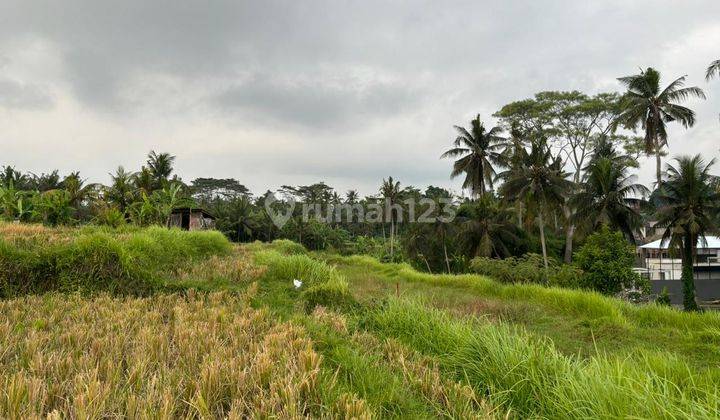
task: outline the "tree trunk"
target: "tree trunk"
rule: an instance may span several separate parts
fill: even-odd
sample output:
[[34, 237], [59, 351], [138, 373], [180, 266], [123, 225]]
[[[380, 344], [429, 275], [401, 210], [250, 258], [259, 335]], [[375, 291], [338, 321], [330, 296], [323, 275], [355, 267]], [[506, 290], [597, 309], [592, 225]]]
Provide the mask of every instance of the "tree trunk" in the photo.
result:
[[394, 262], [394, 220], [391, 212], [391, 216], [390, 237], [390, 258], [391, 262]]
[[538, 222], [540, 230], [540, 234], [541, 244], [545, 274], [545, 281], [548, 282], [548, 260], [547, 255], [545, 238], [544, 229], [544, 224], [541, 212], [538, 212]]
[[452, 273], [451, 272], [448, 255], [447, 253], [447, 249], [444, 236], [446, 235], [443, 235], [443, 247], [446, 265], [448, 274]]
[[656, 147], [656, 175], [657, 189], [661, 188], [662, 182], [662, 177], [661, 156], [661, 148], [659, 144]]
[[564, 206], [563, 210], [565, 214], [568, 225], [566, 229], [565, 243], [564, 260], [565, 263], [569, 264], [572, 260], [573, 242], [575, 227], [574, 223], [570, 222], [572, 215], [570, 207]]
[[683, 241], [682, 272], [681, 276], [683, 291], [683, 306], [686, 311], [698, 311], [698, 306], [696, 301], [695, 292], [693, 261], [694, 248], [695, 244], [691, 235], [686, 235]]

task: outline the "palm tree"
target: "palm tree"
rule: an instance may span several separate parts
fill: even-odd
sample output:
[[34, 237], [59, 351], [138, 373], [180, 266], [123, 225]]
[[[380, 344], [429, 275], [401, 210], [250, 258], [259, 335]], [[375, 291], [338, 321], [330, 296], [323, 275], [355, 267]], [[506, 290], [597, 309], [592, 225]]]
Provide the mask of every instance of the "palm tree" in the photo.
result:
[[503, 258], [513, 255], [508, 246], [519, 241], [518, 230], [512, 220], [512, 210], [502, 206], [500, 202], [490, 195], [486, 195], [462, 208], [458, 211], [458, 218], [464, 221], [463, 225], [465, 236], [465, 241], [472, 255], [483, 257], [498, 257]]
[[141, 194], [150, 195], [155, 190], [152, 171], [145, 166], [142, 166], [140, 171], [133, 174], [132, 177], [132, 181], [136, 190]]
[[574, 217], [575, 222], [585, 226], [590, 230], [595, 230], [602, 225], [608, 225], [612, 228], [622, 231], [634, 243], [634, 233], [641, 223], [639, 211], [631, 205], [630, 198], [649, 194], [648, 188], [634, 181], [638, 177], [628, 174], [629, 157], [618, 154], [610, 142], [606, 141], [600, 141], [589, 164], [583, 169], [585, 173], [584, 181], [581, 185], [579, 193], [572, 198], [571, 204], [576, 210]]
[[720, 76], [720, 60], [714, 60], [709, 66], [706, 71], [706, 81], [708, 81], [717, 75]]
[[465, 177], [462, 187], [471, 191], [473, 197], [481, 196], [487, 191], [493, 189], [493, 179], [496, 173], [493, 166], [501, 163], [501, 150], [505, 141], [500, 135], [503, 130], [499, 127], [494, 127], [487, 132], [479, 116], [470, 122], [471, 126], [470, 131], [460, 126], [455, 126], [458, 135], [454, 142], [454, 147], [442, 154], [441, 158], [460, 158], [454, 162], [451, 178], [459, 176], [464, 173]]
[[567, 179], [568, 174], [563, 171], [561, 159], [552, 155], [551, 151], [544, 139], [539, 139], [531, 141], [531, 149], [529, 153], [525, 148], [517, 148], [514, 166], [500, 174], [500, 178], [504, 180], [501, 190], [505, 198], [511, 201], [522, 201], [528, 211], [533, 211], [536, 216], [540, 234], [541, 245], [545, 270], [547, 277], [548, 262], [544, 228], [543, 213], [564, 204], [566, 192], [572, 187], [572, 183]]
[[352, 205], [358, 202], [359, 196], [357, 191], [351, 189], [346, 192], [345, 199], [345, 203], [348, 204]]
[[396, 180], [395, 182], [391, 176], [386, 180], [384, 178], [380, 190], [381, 195], [385, 203], [385, 208], [388, 213], [386, 215], [386, 221], [389, 216], [391, 226], [390, 227], [390, 257], [391, 261], [394, 261], [393, 257], [394, 255], [394, 246], [395, 224], [396, 212], [393, 207], [399, 199], [400, 193], [400, 182]]
[[168, 181], [173, 171], [173, 164], [176, 158], [176, 157], [167, 153], [158, 153], [152, 151], [148, 154], [148, 158], [146, 163], [148, 169], [151, 173], [155, 189], [164, 188]]
[[127, 216], [127, 210], [134, 200], [137, 189], [133, 184], [133, 180], [134, 174], [125, 170], [123, 166], [119, 166], [114, 174], [110, 174], [112, 180], [111, 185], [105, 188], [105, 198], [111, 203], [117, 206], [120, 212]]
[[669, 241], [671, 247], [680, 250], [682, 262], [683, 303], [685, 310], [698, 310], [695, 298], [695, 291], [693, 262], [698, 241], [705, 241], [705, 235], [716, 229], [714, 219], [720, 208], [720, 196], [717, 191], [712, 185], [712, 177], [709, 173], [710, 167], [715, 163], [712, 159], [707, 165], [698, 154], [693, 157], [685, 156], [676, 158], [677, 168], [671, 165], [667, 165], [667, 180], [659, 194], [660, 206], [658, 210], [658, 227], [664, 228], [663, 241]]
[[80, 209], [80, 207], [84, 201], [95, 197], [100, 184], [95, 183], [85, 184], [85, 181], [80, 176], [79, 172], [73, 172], [66, 176], [62, 182], [63, 188], [70, 194], [70, 205], [76, 209]]
[[27, 185], [30, 179], [27, 175], [20, 172], [13, 167], [6, 165], [0, 171], [0, 187], [4, 186], [9, 187], [11, 186], [19, 190], [29, 189]]
[[645, 132], [645, 153], [649, 155], [654, 153], [656, 157], [656, 174], [657, 188], [660, 188], [662, 182], [661, 165], [661, 155], [662, 147], [667, 145], [667, 135], [666, 124], [675, 121], [680, 122], [685, 128], [692, 127], [695, 122], [695, 112], [688, 108], [677, 104], [691, 97], [705, 98], [703, 91], [697, 87], [684, 87], [686, 76], [679, 77], [662, 90], [660, 86], [660, 72], [650, 67], [638, 74], [624, 77], [617, 79], [628, 89], [624, 96], [622, 103], [623, 110], [617, 119], [616, 123], [620, 123], [629, 128], [635, 128], [639, 125]]
[[719, 75], [720, 77], [720, 60], [714, 60], [709, 66], [706, 71], [706, 80], [708, 81], [714, 77], [715, 75]]

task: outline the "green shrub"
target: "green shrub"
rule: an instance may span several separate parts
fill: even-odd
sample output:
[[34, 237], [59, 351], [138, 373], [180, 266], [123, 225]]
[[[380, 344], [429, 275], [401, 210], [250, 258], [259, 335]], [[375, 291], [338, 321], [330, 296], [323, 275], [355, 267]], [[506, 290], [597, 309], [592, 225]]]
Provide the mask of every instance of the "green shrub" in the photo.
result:
[[659, 305], [668, 306], [672, 305], [671, 304], [671, 300], [667, 287], [663, 287], [662, 291], [661, 292], [654, 301]]
[[605, 294], [614, 295], [625, 289], [633, 288], [642, 282], [640, 276], [632, 270], [635, 259], [634, 248], [627, 242], [622, 233], [610, 231], [605, 225], [601, 230], [588, 236], [585, 243], [575, 255], [575, 262], [584, 272], [582, 279], [583, 286]]
[[[499, 259], [476, 257], [470, 262], [470, 268], [473, 272], [491, 277], [496, 280], [505, 283], [546, 283], [544, 264], [541, 256], [537, 254], [527, 254], [519, 258], [512, 257], [504, 259]], [[555, 259], [550, 259], [549, 263], [547, 284], [561, 287], [576, 288], [580, 286], [582, 271], [575, 266], [564, 264], [559, 264]]]

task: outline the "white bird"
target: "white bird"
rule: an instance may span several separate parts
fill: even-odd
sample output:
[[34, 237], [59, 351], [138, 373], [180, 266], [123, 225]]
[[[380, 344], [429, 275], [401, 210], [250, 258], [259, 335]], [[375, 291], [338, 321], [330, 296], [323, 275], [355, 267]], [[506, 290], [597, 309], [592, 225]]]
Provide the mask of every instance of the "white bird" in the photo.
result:
[[300, 288], [302, 285], [302, 281], [298, 280], [299, 279], [294, 279], [293, 282], [293, 286], [294, 284], [295, 288]]

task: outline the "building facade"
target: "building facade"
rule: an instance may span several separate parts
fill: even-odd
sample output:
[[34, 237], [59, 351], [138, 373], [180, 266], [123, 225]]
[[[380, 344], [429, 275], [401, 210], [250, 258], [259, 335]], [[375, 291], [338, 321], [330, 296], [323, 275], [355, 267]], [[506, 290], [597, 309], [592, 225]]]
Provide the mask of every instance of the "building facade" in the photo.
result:
[[[677, 253], [669, 249], [667, 241], [657, 240], [637, 247], [638, 267], [634, 270], [650, 280], [652, 293], [659, 293], [665, 288], [670, 294], [672, 303], [682, 303], [682, 286], [681, 281], [682, 262]], [[699, 301], [711, 301], [720, 300], [720, 238], [713, 236], [707, 236], [704, 241], [699, 241], [693, 269], [696, 288], [696, 294]]]

